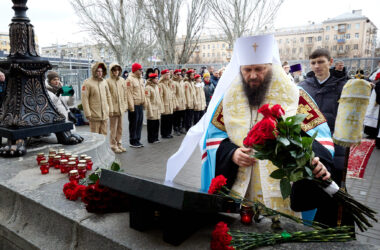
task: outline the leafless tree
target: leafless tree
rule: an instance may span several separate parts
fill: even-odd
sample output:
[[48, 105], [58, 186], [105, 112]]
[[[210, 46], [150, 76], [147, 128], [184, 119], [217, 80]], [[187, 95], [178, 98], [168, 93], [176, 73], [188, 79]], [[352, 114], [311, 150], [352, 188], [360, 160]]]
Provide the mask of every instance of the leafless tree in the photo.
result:
[[[146, 19], [149, 23], [157, 39], [157, 42], [162, 52], [164, 63], [169, 64], [181, 63], [182, 64], [187, 62], [197, 46], [198, 41], [205, 22], [205, 15], [207, 10], [205, 7], [207, 0], [137, 0], [139, 8], [142, 10]], [[177, 40], [177, 38], [179, 25], [181, 21], [180, 13], [181, 7], [187, 3], [186, 28], [185, 37]], [[180, 49], [177, 57], [176, 55], [176, 51]]]
[[135, 1], [119, 0], [71, 0], [72, 5], [77, 14], [80, 18], [82, 28], [86, 31], [90, 32], [96, 41], [104, 43], [112, 50], [118, 61], [123, 67], [135, 61], [141, 61], [149, 56], [154, 43], [154, 38], [150, 33], [143, 17], [139, 12], [138, 6]]
[[212, 13], [213, 20], [218, 29], [222, 31], [226, 38], [229, 45], [233, 46], [234, 41], [239, 37], [246, 35], [253, 35], [273, 28], [273, 19], [284, 0], [208, 0], [209, 8], [209, 13]]

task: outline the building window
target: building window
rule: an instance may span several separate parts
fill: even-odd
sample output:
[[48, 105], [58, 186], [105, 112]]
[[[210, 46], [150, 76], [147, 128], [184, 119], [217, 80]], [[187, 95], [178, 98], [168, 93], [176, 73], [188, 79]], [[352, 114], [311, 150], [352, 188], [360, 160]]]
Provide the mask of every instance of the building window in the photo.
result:
[[299, 53], [303, 53], [303, 48], [301, 46], [299, 49]]
[[318, 36], [318, 41], [321, 41], [322, 40], [322, 36]]
[[206, 49], [206, 47], [207, 46], [203, 45], [203, 49]]
[[350, 38], [350, 34], [348, 34], [350, 33], [346, 34], [346, 36], [345, 36], [348, 41]]
[[224, 51], [222, 54], [222, 57], [225, 57], [226, 55], [226, 53]]
[[330, 30], [330, 26], [326, 26], [326, 31]]
[[326, 35], [325, 38], [326, 41], [329, 40], [329, 35]]
[[307, 41], [309, 44], [313, 42], [313, 37], [307, 37]]
[[208, 45], [208, 49], [210, 49], [210, 45]]
[[337, 45], [334, 45], [333, 47], [333, 51], [336, 51], [337, 49]]
[[208, 52], [207, 57], [210, 57], [210, 53], [209, 54]]
[[225, 44], [223, 42], [222, 47], [223, 48], [225, 48]]
[[212, 57], [215, 57], [215, 53], [212, 53]]
[[282, 40], [281, 38], [280, 40], [279, 38], [278, 43], [281, 44]]
[[217, 48], [219, 49], [219, 44], [217, 44]]
[[325, 46], [325, 50], [326, 48], [328, 51], [329, 47], [330, 46]]
[[296, 54], [296, 50], [298, 49], [294, 48], [292, 50], [292, 54]]
[[215, 49], [215, 44], [214, 45], [213, 43], [212, 48]]
[[359, 33], [355, 33], [355, 38], [359, 38]]
[[345, 45], [345, 49], [347, 52], [350, 48], [350, 45]]
[[339, 45], [339, 51], [342, 51], [343, 49], [343, 45]]
[[296, 38], [293, 38], [293, 43], [296, 43]]
[[343, 35], [341, 35], [340, 34], [339, 39], [344, 39], [345, 37], [344, 33]]
[[286, 54], [289, 54], [290, 53], [290, 49], [288, 47], [286, 50]]
[[205, 57], [205, 53], [203, 53], [203, 57]]
[[354, 44], [353, 49], [357, 49], [356, 50], [358, 49], [358, 44]]
[[335, 25], [334, 28], [334, 30], [338, 30], [338, 25]]
[[338, 36], [336, 35], [334, 35], [334, 40], [337, 40], [338, 38]]
[[351, 28], [351, 24], [347, 24], [346, 28], [347, 26], [347, 29], [349, 29]]
[[301, 37], [300, 40], [301, 43], [305, 42], [304, 41], [304, 37]]
[[356, 23], [355, 26], [356, 29], [360, 29], [360, 23]]
[[287, 45], [289, 43], [289, 39], [287, 37], [286, 41]]
[[217, 57], [220, 57], [220, 53], [218, 51], [217, 53]]

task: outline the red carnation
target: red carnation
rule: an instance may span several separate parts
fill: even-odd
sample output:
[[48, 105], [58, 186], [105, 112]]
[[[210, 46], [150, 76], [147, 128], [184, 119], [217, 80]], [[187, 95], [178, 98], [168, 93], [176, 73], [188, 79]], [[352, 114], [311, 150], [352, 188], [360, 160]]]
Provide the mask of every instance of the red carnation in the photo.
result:
[[228, 233], [229, 229], [226, 223], [222, 222], [219, 222], [212, 233], [211, 249], [214, 250], [225, 250], [223, 249], [230, 250], [234, 250], [235, 248], [231, 246], [228, 245], [230, 245], [232, 240], [232, 236]]
[[270, 108], [269, 109], [269, 104], [266, 104], [262, 106], [258, 109], [258, 113], [261, 113], [264, 117], [265, 118], [273, 117], [272, 114], [272, 112]]
[[277, 119], [284, 115], [285, 113], [284, 109], [280, 106], [282, 105], [277, 104], [275, 105], [271, 108], [272, 115]]
[[225, 184], [226, 186], [227, 180], [223, 175], [220, 175], [212, 179], [208, 192], [210, 194], [214, 194], [218, 192]]

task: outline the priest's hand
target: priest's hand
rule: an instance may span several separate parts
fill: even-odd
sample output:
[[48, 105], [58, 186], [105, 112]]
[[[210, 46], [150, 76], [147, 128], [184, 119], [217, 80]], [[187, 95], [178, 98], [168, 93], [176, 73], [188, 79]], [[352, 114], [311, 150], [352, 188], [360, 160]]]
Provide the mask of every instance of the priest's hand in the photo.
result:
[[322, 177], [322, 180], [326, 180], [330, 178], [331, 176], [331, 175], [324, 165], [321, 163], [319, 157], [314, 157], [312, 161], [312, 165], [316, 166], [315, 167], [313, 171], [314, 176], [317, 178], [318, 178]]
[[256, 161], [255, 158], [250, 157], [251, 148], [245, 148], [241, 147], [241, 148], [236, 149], [234, 153], [233, 152], [232, 161], [237, 165], [243, 167], [248, 167], [252, 166], [255, 161]]

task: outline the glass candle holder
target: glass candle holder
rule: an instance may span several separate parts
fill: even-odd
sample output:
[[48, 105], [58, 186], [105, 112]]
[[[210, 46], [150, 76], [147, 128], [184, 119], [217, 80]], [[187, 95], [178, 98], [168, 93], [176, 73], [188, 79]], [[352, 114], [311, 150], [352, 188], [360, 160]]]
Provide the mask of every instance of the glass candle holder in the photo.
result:
[[54, 154], [49, 154], [48, 160], [49, 168], [52, 167], [54, 167], [54, 160], [56, 155]]
[[49, 155], [55, 154], [53, 155], [57, 154], [57, 151], [55, 149], [50, 148], [49, 151]]
[[88, 157], [85, 157], [86, 162], [87, 166], [86, 165], [87, 170], [92, 170], [93, 162], [92, 163], [92, 158], [90, 156], [86, 156]]
[[77, 165], [76, 159], [77, 158], [71, 157], [67, 160], [70, 162], [75, 162], [75, 170]]
[[63, 173], [68, 173], [69, 169], [68, 168], [68, 160], [64, 159], [61, 159], [60, 162], [60, 172]]
[[74, 161], [69, 161], [68, 164], [68, 171], [70, 172], [72, 170], [76, 170], [76, 162]]
[[76, 163], [78, 164], [79, 163], [79, 159], [78, 155], [74, 154], [70, 157], [75, 158]]
[[36, 158], [37, 164], [38, 165], [40, 165], [40, 163], [42, 160], [46, 160], [44, 153], [38, 153]]
[[80, 178], [85, 178], [86, 176], [87, 171], [86, 168], [86, 164], [78, 164], [77, 168]]
[[241, 219], [241, 223], [245, 225], [249, 225], [252, 224], [253, 220], [252, 219], [254, 215], [254, 213], [253, 206], [251, 206], [246, 204], [242, 204], [241, 207], [240, 213]]
[[80, 160], [85, 160], [85, 156], [86, 157], [88, 156], [85, 154], [81, 154], [80, 156]]
[[53, 164], [55, 169], [59, 169], [60, 168], [60, 164], [61, 156], [60, 155], [56, 155], [54, 158], [54, 164]]
[[69, 178], [70, 182], [73, 181], [79, 181], [80, 177], [78, 171], [79, 170], [71, 170], [69, 173]]
[[45, 160], [41, 160], [40, 165], [41, 174], [47, 174], [49, 173], [49, 169], [48, 162]]
[[71, 156], [72, 154], [68, 152], [66, 154], [65, 152], [64, 158], [67, 159], [71, 158]]

